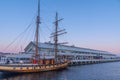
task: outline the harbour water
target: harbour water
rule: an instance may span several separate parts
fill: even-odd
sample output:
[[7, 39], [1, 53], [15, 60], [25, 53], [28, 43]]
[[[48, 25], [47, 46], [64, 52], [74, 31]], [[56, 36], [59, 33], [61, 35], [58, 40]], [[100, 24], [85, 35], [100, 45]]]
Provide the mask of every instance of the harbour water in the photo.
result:
[[6, 74], [0, 73], [0, 80], [120, 80], [120, 62], [111, 62], [109, 63], [92, 64], [90, 65], [72, 66], [67, 68], [68, 69], [56, 71], [44, 72], [37, 73], [25, 74]]

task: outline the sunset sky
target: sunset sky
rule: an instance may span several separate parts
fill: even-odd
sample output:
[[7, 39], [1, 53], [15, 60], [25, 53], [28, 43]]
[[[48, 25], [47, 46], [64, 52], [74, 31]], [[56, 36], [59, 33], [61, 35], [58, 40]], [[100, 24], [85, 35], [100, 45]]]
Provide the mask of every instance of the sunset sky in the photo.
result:
[[[120, 54], [120, 0], [41, 0], [41, 20], [40, 31], [41, 35], [40, 36], [40, 40], [41, 42], [45, 42], [50, 40], [50, 33], [52, 33], [54, 29], [54, 25], [53, 23], [55, 20], [55, 16], [56, 10], [59, 14], [59, 18], [64, 18], [64, 20], [59, 23], [60, 30], [61, 29], [65, 28], [68, 34], [61, 36], [60, 35], [59, 41], [62, 42], [66, 42], [70, 43], [67, 45], [74, 45], [80, 47], [88, 48], [106, 51], [109, 51], [116, 54]], [[0, 0], [0, 52], [16, 52], [23, 51], [24, 48], [29, 42], [34, 40], [35, 27], [35, 23], [37, 12], [37, 0]], [[28, 26], [28, 25], [32, 25], [31, 26], [28, 30], [24, 31]], [[20, 34], [21, 34], [19, 38], [16, 37]], [[11, 45], [9, 45], [13, 42], [15, 42]]]

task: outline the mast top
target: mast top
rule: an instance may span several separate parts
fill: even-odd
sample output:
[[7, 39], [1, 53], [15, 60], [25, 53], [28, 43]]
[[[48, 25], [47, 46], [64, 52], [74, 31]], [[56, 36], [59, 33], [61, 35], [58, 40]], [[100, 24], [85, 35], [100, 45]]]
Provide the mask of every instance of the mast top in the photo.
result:
[[37, 16], [39, 19], [37, 21], [39, 26], [40, 21], [40, 0], [38, 0], [38, 15]]

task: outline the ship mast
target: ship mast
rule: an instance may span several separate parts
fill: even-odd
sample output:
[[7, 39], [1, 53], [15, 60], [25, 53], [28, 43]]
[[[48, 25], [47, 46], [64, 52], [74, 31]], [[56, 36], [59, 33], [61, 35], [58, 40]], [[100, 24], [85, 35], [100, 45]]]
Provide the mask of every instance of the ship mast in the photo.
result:
[[65, 30], [66, 29], [60, 30], [58, 30], [58, 25], [59, 21], [63, 20], [63, 18], [59, 19], [58, 18], [58, 13], [56, 11], [55, 23], [54, 21], [55, 25], [55, 33], [52, 33], [53, 36], [51, 37], [54, 37], [54, 48], [55, 56], [55, 60], [57, 60], [58, 47], [58, 45], [61, 43], [58, 43], [58, 36], [66, 33]]
[[38, 14], [36, 20], [37, 18], [36, 23], [36, 46], [35, 51], [36, 51], [35, 55], [37, 58], [38, 54], [38, 46], [39, 34], [39, 30], [40, 18], [40, 0], [38, 0]]
[[58, 46], [58, 13], [56, 11], [56, 19], [55, 24], [56, 28], [55, 26], [55, 31], [54, 42], [55, 40], [54, 44], [55, 50], [54, 49], [55, 53], [55, 59], [57, 59]]

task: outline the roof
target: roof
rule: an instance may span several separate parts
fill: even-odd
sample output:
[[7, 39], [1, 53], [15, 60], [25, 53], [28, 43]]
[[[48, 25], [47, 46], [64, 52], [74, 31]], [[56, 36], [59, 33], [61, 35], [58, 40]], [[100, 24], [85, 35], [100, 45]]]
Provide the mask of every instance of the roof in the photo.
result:
[[[74, 46], [62, 45], [58, 45], [58, 49], [61, 50], [75, 51], [85, 52], [94, 53], [108, 54], [115, 55], [111, 53], [106, 51], [98, 50], [86, 48], [83, 48]], [[45, 48], [50, 49], [54, 49], [54, 44], [52, 43], [40, 43], [39, 41], [38, 47], [40, 48], [44, 48], [47, 49]], [[37, 44], [34, 42], [30, 42], [25, 49], [29, 48], [30, 44], [31, 45], [35, 46]]]

